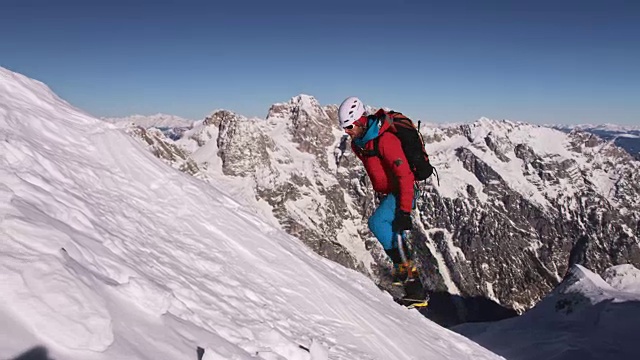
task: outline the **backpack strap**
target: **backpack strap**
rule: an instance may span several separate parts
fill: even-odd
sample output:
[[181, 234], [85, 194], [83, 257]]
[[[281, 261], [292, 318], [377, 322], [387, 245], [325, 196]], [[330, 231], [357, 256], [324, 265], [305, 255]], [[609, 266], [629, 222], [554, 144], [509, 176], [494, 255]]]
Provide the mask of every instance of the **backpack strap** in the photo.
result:
[[379, 148], [379, 137], [376, 137], [373, 141], [373, 149], [371, 150], [365, 150], [363, 149], [359, 151], [360, 155], [364, 157], [371, 157], [376, 156], [380, 157]]
[[[409, 128], [414, 126], [410, 119], [398, 112], [390, 111], [386, 113], [391, 119], [391, 133], [395, 135], [396, 130], [394, 126], [399, 126]], [[376, 137], [373, 141], [373, 150], [360, 150], [360, 154], [365, 157], [370, 157], [377, 156], [381, 158], [379, 150], [379, 137]]]
[[[407, 128], [416, 128], [412, 121], [401, 113], [392, 110], [386, 113], [390, 117], [391, 125], [391, 133], [395, 136], [397, 131], [395, 127], [397, 126]], [[360, 150], [359, 153], [364, 157], [371, 157], [376, 156], [381, 157], [379, 150], [379, 137], [376, 137], [373, 141], [373, 150]]]

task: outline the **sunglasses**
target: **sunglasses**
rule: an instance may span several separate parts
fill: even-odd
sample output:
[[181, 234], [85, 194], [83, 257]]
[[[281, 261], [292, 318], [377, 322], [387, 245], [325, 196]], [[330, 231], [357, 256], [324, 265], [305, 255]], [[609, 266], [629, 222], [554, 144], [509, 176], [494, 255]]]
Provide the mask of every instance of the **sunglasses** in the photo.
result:
[[361, 117], [353, 124], [343, 127], [344, 130], [351, 130], [356, 126], [364, 126], [362, 125], [355, 125], [355, 123], [366, 120], [367, 116], [362, 115], [364, 116]]

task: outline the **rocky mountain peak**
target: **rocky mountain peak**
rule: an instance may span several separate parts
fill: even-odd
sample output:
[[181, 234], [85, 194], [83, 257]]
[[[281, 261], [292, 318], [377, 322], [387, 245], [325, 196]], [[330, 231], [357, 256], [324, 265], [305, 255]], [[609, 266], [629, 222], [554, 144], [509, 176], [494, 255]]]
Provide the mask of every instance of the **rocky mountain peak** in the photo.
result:
[[322, 117], [323, 114], [326, 115], [320, 104], [315, 97], [309, 95], [301, 94], [291, 98], [287, 103], [276, 103], [271, 106], [268, 112], [267, 120], [276, 120], [281, 119], [288, 120], [302, 112], [307, 113], [311, 117]]
[[[285, 122], [287, 130], [292, 137], [292, 141], [299, 144], [298, 148], [300, 151], [318, 155], [326, 152], [326, 146], [330, 145], [334, 140], [330, 130], [335, 123], [316, 99], [311, 96], [302, 94], [292, 98], [288, 103], [279, 103], [272, 105], [268, 113], [267, 122]], [[327, 161], [322, 161], [325, 166]]]
[[332, 123], [337, 125], [338, 123], [338, 105], [325, 105], [323, 108], [325, 112], [329, 117]]
[[223, 109], [219, 109], [214, 111], [214, 112], [203, 120], [203, 125], [207, 125], [218, 126], [223, 122], [233, 121], [237, 121], [240, 117], [240, 116], [233, 112], [228, 110]]

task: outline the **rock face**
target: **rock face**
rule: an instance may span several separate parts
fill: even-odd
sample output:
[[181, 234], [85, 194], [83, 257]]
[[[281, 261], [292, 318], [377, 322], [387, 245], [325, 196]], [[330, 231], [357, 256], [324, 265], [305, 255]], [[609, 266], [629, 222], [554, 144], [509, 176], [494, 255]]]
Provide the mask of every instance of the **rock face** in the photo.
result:
[[132, 126], [126, 130], [131, 135], [144, 141], [150, 151], [157, 157], [163, 160], [170, 165], [182, 171], [191, 175], [197, 175], [200, 171], [199, 167], [190, 157], [190, 153], [181, 148], [172, 142], [165, 132], [153, 127], [147, 129], [139, 126]]
[[516, 309], [523, 310], [530, 307], [559, 283], [570, 265], [579, 264], [601, 271], [613, 264], [640, 262], [640, 249], [638, 245], [639, 167], [626, 152], [589, 134], [581, 133], [565, 134], [543, 127], [482, 119], [474, 124], [461, 126], [457, 135], [455, 131], [434, 129], [436, 133], [444, 132], [440, 142], [427, 143], [427, 148], [439, 149], [441, 143], [456, 142], [456, 147], [436, 151], [431, 157], [445, 169], [442, 178], [453, 178], [446, 189], [430, 187], [424, 192], [419, 205], [422, 223], [427, 231], [426, 241], [443, 257], [436, 263], [425, 261], [434, 272], [447, 268], [451, 275], [448, 292], [458, 291], [466, 296], [483, 295]]
[[[432, 290], [464, 297], [484, 297], [511, 309], [522, 311], [531, 307], [559, 283], [570, 266], [579, 264], [599, 272], [613, 265], [628, 263], [640, 266], [640, 164], [624, 150], [591, 134], [575, 130], [569, 133], [541, 126], [482, 118], [471, 124], [422, 127], [427, 149], [441, 179], [439, 187], [433, 177], [420, 185], [412, 238], [425, 282]], [[256, 197], [268, 203], [280, 225], [321, 255], [380, 280], [385, 278], [390, 266], [381, 247], [368, 230], [366, 223], [378, 200], [360, 163], [350, 150], [350, 141], [337, 126], [337, 106], [322, 106], [312, 96], [298, 95], [288, 102], [272, 105], [266, 119], [249, 119], [225, 110], [217, 111], [185, 132], [178, 141], [156, 136], [151, 151], [175, 166], [204, 179], [213, 174], [250, 180]], [[132, 132], [147, 143], [150, 136]]]

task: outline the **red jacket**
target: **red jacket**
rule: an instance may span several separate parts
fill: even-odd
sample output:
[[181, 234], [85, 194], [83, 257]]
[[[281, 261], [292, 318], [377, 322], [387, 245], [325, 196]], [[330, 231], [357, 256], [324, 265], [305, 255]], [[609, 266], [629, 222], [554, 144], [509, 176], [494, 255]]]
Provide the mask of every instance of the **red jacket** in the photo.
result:
[[[379, 156], [363, 156], [352, 140], [352, 148], [354, 152], [363, 163], [366, 171], [371, 180], [374, 191], [384, 194], [394, 193], [398, 198], [399, 209], [406, 212], [411, 212], [414, 194], [414, 175], [409, 166], [401, 146], [400, 140], [393, 134], [394, 130], [388, 121], [384, 121], [378, 133], [378, 146]], [[370, 140], [365, 145], [363, 150], [374, 150], [374, 141]], [[381, 114], [380, 110], [376, 115]]]

